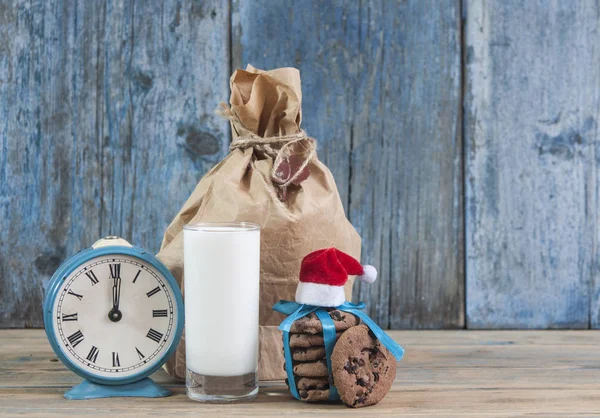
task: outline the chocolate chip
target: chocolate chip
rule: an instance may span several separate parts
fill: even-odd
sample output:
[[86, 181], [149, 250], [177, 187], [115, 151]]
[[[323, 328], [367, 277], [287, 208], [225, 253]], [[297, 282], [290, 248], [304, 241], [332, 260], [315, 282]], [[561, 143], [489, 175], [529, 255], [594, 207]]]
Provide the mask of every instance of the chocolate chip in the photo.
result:
[[365, 348], [361, 350], [361, 353], [369, 352], [369, 361], [372, 362], [377, 356], [381, 355], [381, 352], [376, 348]]
[[305, 390], [301, 390], [299, 393], [300, 397], [303, 398], [307, 398], [308, 396], [308, 392]]
[[377, 372], [373, 372], [374, 380], [374, 382], [377, 382], [379, 379], [379, 373]]
[[357, 359], [353, 358], [355, 359], [350, 359], [345, 363], [344, 368], [349, 374], [355, 374], [356, 370], [357, 372], [358, 367], [355, 361]]
[[359, 404], [363, 404], [365, 402], [366, 398], [362, 393], [354, 402], [353, 405]]
[[335, 321], [342, 321], [343, 319], [343, 317], [340, 312], [336, 310], [331, 312], [330, 315]]
[[364, 367], [365, 363], [363, 359], [359, 359], [358, 361], [358, 365], [362, 367], [363, 365]]
[[377, 338], [373, 332], [369, 329], [368, 331], [368, 335], [373, 339], [377, 339]]
[[357, 384], [360, 386], [366, 387], [367, 386], [367, 382], [362, 378], [358, 378], [360, 379], [357, 379]]

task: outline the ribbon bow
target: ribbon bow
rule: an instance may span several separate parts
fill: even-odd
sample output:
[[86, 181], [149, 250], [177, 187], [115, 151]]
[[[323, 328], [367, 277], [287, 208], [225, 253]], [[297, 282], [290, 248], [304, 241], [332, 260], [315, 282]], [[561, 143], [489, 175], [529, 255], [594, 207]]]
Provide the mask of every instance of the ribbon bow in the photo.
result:
[[[292, 394], [296, 399], [300, 399], [295, 383], [292, 367], [292, 359], [291, 350], [289, 344], [289, 332], [294, 321], [314, 312], [320, 320], [322, 324], [327, 366], [330, 376], [332, 371], [331, 362], [331, 356], [336, 339], [335, 325], [325, 308], [318, 306], [301, 304], [291, 301], [281, 300], [274, 305], [272, 309], [283, 314], [288, 315], [282, 322], [278, 328], [283, 332], [284, 353], [286, 365], [286, 369], [290, 390]], [[361, 319], [373, 333], [376, 337], [391, 353], [395, 357], [398, 362], [404, 356], [404, 349], [399, 345], [380, 328], [368, 315], [361, 311], [366, 306], [362, 302], [355, 304], [347, 301], [333, 309], [335, 309], [353, 314]], [[329, 400], [339, 400], [339, 395], [336, 388], [330, 380], [330, 391]]]

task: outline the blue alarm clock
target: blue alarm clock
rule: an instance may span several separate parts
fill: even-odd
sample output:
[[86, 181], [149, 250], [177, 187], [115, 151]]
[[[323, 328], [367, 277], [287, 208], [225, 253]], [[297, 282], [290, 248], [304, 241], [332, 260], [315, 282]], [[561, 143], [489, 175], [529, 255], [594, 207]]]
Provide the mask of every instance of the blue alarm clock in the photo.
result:
[[123, 396], [158, 397], [169, 396], [170, 392], [147, 377], [161, 367], [174, 352], [181, 336], [184, 320], [183, 299], [177, 283], [167, 268], [156, 258], [141, 248], [133, 246], [119, 237], [109, 236], [98, 241], [90, 248], [82, 250], [65, 261], [51, 278], [44, 301], [43, 313], [46, 334], [55, 353], [66, 366], [86, 380], [65, 393], [66, 399], [84, 399]]

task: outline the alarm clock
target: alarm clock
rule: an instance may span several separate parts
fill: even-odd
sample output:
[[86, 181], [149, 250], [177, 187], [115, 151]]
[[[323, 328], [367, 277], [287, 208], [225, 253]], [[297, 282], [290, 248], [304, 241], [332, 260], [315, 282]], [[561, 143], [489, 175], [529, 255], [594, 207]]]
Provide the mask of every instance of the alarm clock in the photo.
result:
[[183, 299], [177, 283], [167, 268], [153, 255], [119, 237], [110, 236], [97, 241], [92, 247], [80, 251], [65, 261], [51, 278], [44, 301], [44, 326], [49, 341], [58, 358], [70, 369], [85, 380], [65, 393], [66, 399], [85, 399], [124, 396], [161, 397], [170, 395], [169, 391], [152, 381], [148, 376], [161, 367], [174, 352], [181, 336], [184, 320]]

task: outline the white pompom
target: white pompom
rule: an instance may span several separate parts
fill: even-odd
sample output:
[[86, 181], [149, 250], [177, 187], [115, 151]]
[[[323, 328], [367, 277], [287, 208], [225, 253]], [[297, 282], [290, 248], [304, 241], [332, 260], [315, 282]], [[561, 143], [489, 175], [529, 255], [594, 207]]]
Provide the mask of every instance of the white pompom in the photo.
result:
[[374, 266], [370, 265], [363, 265], [363, 273], [361, 276], [357, 276], [359, 280], [365, 283], [372, 283], [376, 280], [377, 276], [377, 271]]

